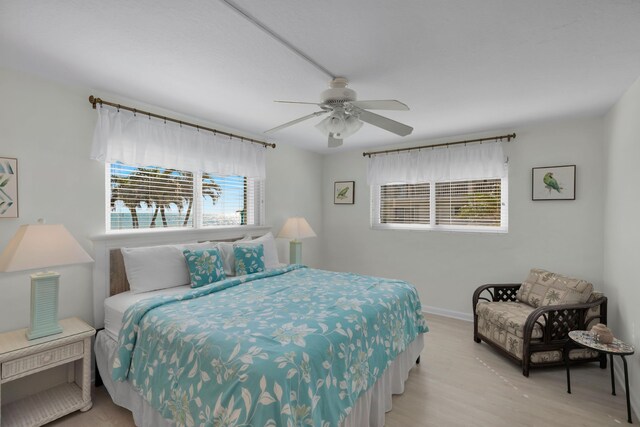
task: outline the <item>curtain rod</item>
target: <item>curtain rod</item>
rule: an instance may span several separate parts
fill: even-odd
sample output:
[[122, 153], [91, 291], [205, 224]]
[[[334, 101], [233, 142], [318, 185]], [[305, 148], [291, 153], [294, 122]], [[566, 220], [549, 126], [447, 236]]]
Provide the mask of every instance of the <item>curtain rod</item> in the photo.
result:
[[199, 130], [204, 130], [212, 132], [215, 134], [223, 135], [238, 139], [242, 141], [247, 141], [263, 145], [265, 147], [276, 148], [276, 143], [269, 143], [254, 139], [218, 130], [179, 120], [138, 109], [102, 100], [101, 98], [97, 98], [92, 95], [90, 95], [89, 100], [95, 110], [97, 104], [106, 105], [125, 110], [133, 112], [134, 115], [138, 113], [142, 115], [157, 118], [165, 121], [168, 121], [195, 128]]
[[420, 146], [387, 150], [371, 152], [364, 152], [363, 156], [371, 157], [373, 155], [383, 154], [390, 153], [397, 153], [405, 151], [419, 150], [421, 149], [455, 145], [488, 141], [494, 141], [506, 139], [508, 143], [512, 139], [516, 139], [516, 133], [498, 136], [475, 139], [459, 141], [436, 144]]

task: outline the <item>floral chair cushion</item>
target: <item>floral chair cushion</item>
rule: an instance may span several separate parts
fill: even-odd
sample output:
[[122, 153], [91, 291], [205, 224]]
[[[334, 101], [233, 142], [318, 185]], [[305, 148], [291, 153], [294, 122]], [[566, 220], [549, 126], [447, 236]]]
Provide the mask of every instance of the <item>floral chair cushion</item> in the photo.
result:
[[184, 249], [183, 254], [188, 265], [192, 289], [225, 279], [225, 274], [221, 255], [218, 247], [214, 248], [193, 251]]
[[[478, 317], [478, 332], [486, 339], [498, 345], [519, 359], [523, 360], [523, 338], [524, 324], [529, 313], [535, 309], [525, 304], [514, 302], [479, 302], [476, 308], [476, 313]], [[545, 363], [562, 361], [562, 350], [531, 352], [530, 359], [532, 363]], [[597, 357], [597, 352], [587, 349], [572, 349], [569, 354], [570, 360], [577, 360]], [[540, 339], [543, 335], [542, 326], [535, 324], [532, 334], [532, 339]], [[543, 325], [545, 319], [539, 319]]]
[[584, 303], [588, 301], [593, 291], [593, 285], [583, 280], [572, 278], [540, 269], [532, 269], [527, 278], [519, 289], [516, 296], [518, 300], [535, 308], [542, 306], [565, 304]]
[[[524, 325], [528, 316], [535, 308], [519, 302], [488, 302], [482, 301], [477, 304], [476, 309], [476, 314], [486, 322], [493, 324], [506, 331], [520, 338], [524, 337]], [[540, 324], [536, 323], [532, 333], [532, 338], [541, 338], [543, 334]], [[545, 321], [541, 319], [542, 324]]]
[[264, 249], [262, 244], [257, 245], [253, 244], [239, 244], [234, 245], [235, 267], [237, 276], [266, 271], [265, 270], [265, 264]]

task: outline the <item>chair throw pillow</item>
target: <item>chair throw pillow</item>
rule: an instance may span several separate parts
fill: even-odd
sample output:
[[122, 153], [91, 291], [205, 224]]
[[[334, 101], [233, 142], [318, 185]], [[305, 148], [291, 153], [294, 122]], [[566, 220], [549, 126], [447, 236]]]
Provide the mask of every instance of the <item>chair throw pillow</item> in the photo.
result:
[[582, 303], [586, 303], [593, 291], [593, 285], [584, 280], [572, 278], [540, 269], [532, 269], [528, 277], [523, 283], [516, 294], [516, 298], [520, 301], [536, 308], [542, 306]]
[[198, 250], [193, 251], [185, 249], [183, 253], [189, 269], [190, 279], [192, 288], [196, 288], [225, 279], [226, 278], [223, 266], [222, 258], [218, 247], [210, 249]]
[[257, 245], [253, 244], [234, 244], [235, 266], [236, 274], [239, 276], [265, 271], [265, 264], [264, 249], [262, 244]]

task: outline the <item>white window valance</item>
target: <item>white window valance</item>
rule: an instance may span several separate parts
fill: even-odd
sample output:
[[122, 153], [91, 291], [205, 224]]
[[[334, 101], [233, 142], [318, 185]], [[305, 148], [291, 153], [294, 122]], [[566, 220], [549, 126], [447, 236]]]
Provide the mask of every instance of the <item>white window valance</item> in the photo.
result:
[[382, 185], [390, 183], [397, 183], [414, 184], [426, 182], [449, 181], [484, 178], [504, 178], [507, 173], [503, 151], [500, 141], [479, 144], [461, 145], [409, 151], [372, 156], [369, 160], [367, 174], [368, 185]]
[[152, 166], [198, 172], [205, 172], [221, 175], [237, 175], [262, 180], [266, 175], [266, 148], [260, 145], [237, 140], [210, 132], [151, 118], [139, 114], [135, 115], [128, 111], [118, 111], [105, 106], [97, 109], [98, 117], [94, 133], [91, 158], [108, 163], [120, 162], [135, 166]]

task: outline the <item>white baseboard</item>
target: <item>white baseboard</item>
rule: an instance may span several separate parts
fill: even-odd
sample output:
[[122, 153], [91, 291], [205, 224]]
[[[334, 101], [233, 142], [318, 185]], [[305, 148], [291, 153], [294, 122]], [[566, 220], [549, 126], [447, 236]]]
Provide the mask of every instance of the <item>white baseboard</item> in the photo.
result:
[[459, 312], [451, 310], [435, 307], [427, 306], [423, 306], [423, 310], [425, 313], [438, 315], [457, 319], [471, 322], [473, 321], [473, 317], [471, 313]]

